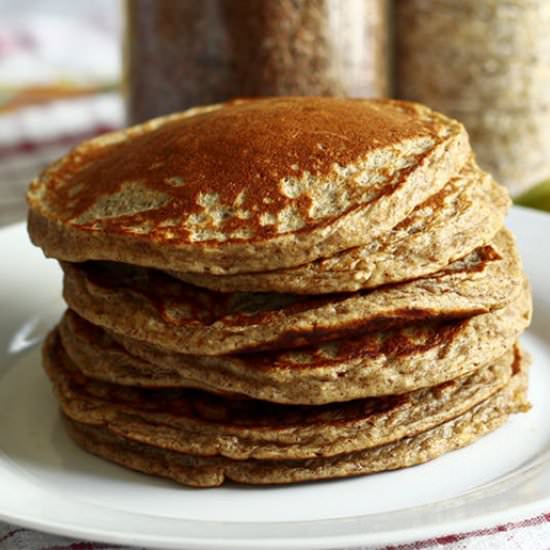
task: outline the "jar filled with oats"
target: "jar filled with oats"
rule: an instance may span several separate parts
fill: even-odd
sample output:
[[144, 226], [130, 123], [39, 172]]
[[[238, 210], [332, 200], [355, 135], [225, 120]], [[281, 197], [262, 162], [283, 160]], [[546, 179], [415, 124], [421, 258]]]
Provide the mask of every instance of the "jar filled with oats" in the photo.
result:
[[213, 103], [239, 96], [304, 95], [384, 96], [388, 94], [389, 76], [387, 53], [388, 0], [127, 0], [127, 23], [125, 57], [126, 87], [129, 123], [136, 123], [155, 116], [197, 105]]
[[419, 101], [458, 119], [465, 123], [480, 164], [515, 194], [550, 176], [550, 1], [543, 0], [397, 0], [395, 5], [397, 50], [396, 55], [396, 90], [399, 97]]

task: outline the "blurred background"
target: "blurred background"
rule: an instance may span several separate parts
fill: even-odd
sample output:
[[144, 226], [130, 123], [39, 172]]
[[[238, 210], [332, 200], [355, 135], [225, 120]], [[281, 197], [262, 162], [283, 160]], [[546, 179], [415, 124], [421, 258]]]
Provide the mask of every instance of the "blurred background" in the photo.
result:
[[24, 188], [45, 165], [85, 138], [164, 113], [239, 96], [284, 95], [347, 95], [357, 97], [390, 96], [420, 101], [465, 122], [480, 164], [509, 189], [519, 203], [550, 210], [550, 0], [288, 0], [27, 0], [0, 0], [0, 224], [24, 219]]
[[49, 162], [83, 139], [124, 125], [124, 107], [120, 91], [122, 56], [121, 46], [122, 28], [122, 6], [117, 0], [0, 0], [0, 223], [8, 223], [25, 217], [24, 190], [31, 179]]

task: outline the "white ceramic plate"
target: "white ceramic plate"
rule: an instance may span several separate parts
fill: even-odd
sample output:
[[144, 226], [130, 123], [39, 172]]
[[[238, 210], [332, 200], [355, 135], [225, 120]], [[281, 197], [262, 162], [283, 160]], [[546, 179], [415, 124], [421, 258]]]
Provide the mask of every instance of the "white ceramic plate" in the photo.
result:
[[504, 427], [469, 447], [422, 466], [359, 478], [286, 487], [249, 488], [232, 485], [216, 489], [194, 490], [125, 470], [82, 452], [64, 434], [47, 379], [41, 370], [37, 344], [61, 313], [60, 272], [55, 262], [46, 260], [28, 243], [24, 225], [11, 226], [0, 231], [0, 248], [3, 265], [0, 275], [2, 316], [0, 320], [0, 519], [49, 532], [112, 542], [170, 548], [321, 548], [401, 542], [471, 529], [550, 510], [550, 351], [550, 216], [523, 209], [513, 209], [508, 222], [518, 238], [525, 266], [534, 290], [535, 314], [533, 325], [522, 341], [534, 358], [529, 395], [534, 406], [528, 414], [514, 416]]

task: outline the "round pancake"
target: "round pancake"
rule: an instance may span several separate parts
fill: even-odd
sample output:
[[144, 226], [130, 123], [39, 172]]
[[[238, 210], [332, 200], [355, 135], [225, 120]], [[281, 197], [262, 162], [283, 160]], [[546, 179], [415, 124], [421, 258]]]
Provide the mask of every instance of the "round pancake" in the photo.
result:
[[519, 351], [509, 351], [492, 365], [467, 376], [430, 388], [399, 396], [381, 397], [320, 406], [302, 406], [278, 405], [261, 401], [229, 399], [194, 390], [146, 390], [119, 386], [86, 378], [65, 352], [57, 333], [53, 332], [46, 341], [44, 349], [44, 367], [53, 384], [64, 414], [81, 423], [103, 426], [127, 438], [159, 447], [200, 456], [223, 456], [235, 459], [303, 459], [340, 454], [377, 446], [420, 433], [462, 414], [503, 388], [511, 379], [514, 362], [519, 359]]
[[92, 262], [81, 264], [62, 263], [64, 274], [64, 297], [70, 308], [89, 321], [119, 334], [142, 340], [177, 352], [191, 354], [217, 355], [262, 349], [288, 349], [337, 338], [344, 335], [426, 319], [463, 317], [499, 308], [511, 302], [520, 293], [523, 277], [519, 258], [513, 237], [507, 230], [501, 230], [491, 243], [454, 262], [438, 273], [412, 281], [349, 294], [335, 294], [318, 297], [283, 294], [219, 293], [189, 285], [155, 270], [119, 264]]
[[138, 471], [172, 479], [181, 484], [199, 487], [220, 486], [226, 479], [248, 484], [282, 484], [325, 479], [355, 476], [412, 466], [432, 460], [447, 452], [466, 446], [502, 425], [511, 413], [526, 412], [530, 408], [526, 399], [527, 381], [527, 366], [521, 357], [519, 367], [506, 387], [461, 415], [417, 435], [403, 438], [388, 444], [349, 453], [303, 460], [260, 460], [256, 459], [236, 460], [220, 456], [204, 457], [167, 450], [131, 440], [102, 426], [86, 425], [65, 417], [69, 434], [84, 449], [106, 459]]
[[226, 104], [204, 107], [152, 120], [144, 124], [87, 141], [44, 171], [30, 186], [27, 196], [29, 208], [28, 228], [32, 240], [49, 256], [68, 261], [101, 259], [159, 268], [193, 272], [230, 273], [272, 270], [299, 265], [369, 242], [400, 222], [419, 204], [440, 189], [464, 165], [471, 152], [463, 125], [421, 105], [399, 101], [296, 97], [232, 101]]
[[400, 394], [447, 381], [493, 362], [510, 348], [529, 323], [531, 314], [531, 299], [527, 286], [517, 300], [505, 308], [461, 320], [426, 322], [392, 330], [375, 332], [292, 351], [247, 353], [239, 355], [211, 356], [188, 355], [167, 351], [141, 341], [108, 333], [80, 318], [72, 310], [66, 313], [58, 328], [66, 352], [86, 376], [117, 384], [156, 388], [194, 387], [213, 392], [241, 397], [245, 396], [279, 403], [311, 405], [344, 401], [372, 396]]
[[219, 275], [186, 273], [174, 271], [168, 272], [173, 276], [195, 285], [225, 292], [279, 292], [316, 294], [359, 290], [421, 277], [438, 271], [451, 262], [466, 255], [472, 250], [489, 242], [502, 226], [510, 201], [508, 193], [504, 187], [496, 183], [490, 175], [480, 170], [472, 157], [458, 175], [450, 180], [443, 189], [423, 202], [404, 220], [385, 234], [363, 246], [349, 249], [329, 258], [324, 258], [298, 267], [268, 272], [230, 275]]

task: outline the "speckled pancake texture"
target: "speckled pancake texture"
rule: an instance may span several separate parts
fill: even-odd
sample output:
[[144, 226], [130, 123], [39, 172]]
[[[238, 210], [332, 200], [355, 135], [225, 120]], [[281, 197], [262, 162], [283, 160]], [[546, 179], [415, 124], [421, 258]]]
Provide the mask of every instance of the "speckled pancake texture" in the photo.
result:
[[501, 227], [510, 202], [506, 189], [495, 182], [488, 173], [481, 172], [472, 157], [458, 175], [454, 177], [440, 190], [415, 208], [410, 215], [389, 231], [362, 246], [351, 248], [327, 258], [323, 258], [297, 267], [257, 273], [244, 273], [220, 276], [203, 273], [199, 274], [170, 271], [172, 276], [199, 286], [226, 292], [236, 291], [249, 292], [274, 292], [314, 294], [351, 291], [404, 281], [431, 274], [443, 268], [449, 263], [465, 256], [474, 249], [489, 242]]
[[190, 354], [218, 355], [245, 351], [294, 348], [358, 332], [432, 318], [460, 318], [504, 307], [520, 293], [523, 277], [514, 239], [507, 230], [502, 230], [491, 243], [446, 266], [441, 272], [403, 283], [362, 291], [319, 296], [307, 296], [267, 293], [220, 293], [192, 286], [150, 269], [111, 263], [91, 262], [82, 264], [64, 263], [64, 297], [70, 307], [87, 320], [120, 334], [149, 342], [173, 351]]
[[320, 406], [294, 406], [270, 404], [262, 401], [230, 399], [194, 390], [147, 390], [122, 387], [85, 378], [63, 349], [58, 336], [54, 331], [49, 337], [44, 350], [44, 365], [59, 398], [64, 414], [82, 423], [105, 426], [125, 437], [160, 447], [201, 456], [219, 455], [239, 460], [251, 458], [266, 459], [299, 458], [303, 459], [334, 455], [377, 446], [425, 431], [463, 413], [500, 390], [509, 382], [515, 361], [519, 361], [520, 350], [510, 351], [490, 365], [463, 377], [429, 388], [406, 394], [358, 400]]
[[69, 434], [85, 450], [125, 467], [194, 487], [216, 487], [228, 481], [259, 485], [282, 484], [357, 476], [420, 464], [471, 443], [505, 423], [510, 414], [527, 411], [527, 357], [518, 343], [532, 316], [532, 298], [514, 237], [504, 224], [510, 200], [506, 190], [478, 166], [463, 125], [421, 105], [402, 101], [309, 97], [238, 99], [177, 113], [84, 142], [42, 172], [28, 187], [28, 230], [32, 242], [61, 264], [66, 312], [44, 341], [42, 361]]
[[240, 101], [196, 109], [158, 119], [85, 142], [46, 170], [32, 183], [28, 193], [30, 236], [50, 256], [70, 261], [101, 259], [183, 271], [222, 273], [248, 272], [295, 266], [368, 242], [404, 219], [415, 207], [439, 189], [465, 164], [470, 152], [467, 136], [461, 124], [417, 104], [391, 100], [351, 100], [332, 98], [274, 98]]
[[132, 469], [153, 475], [172, 479], [181, 484], [200, 487], [212, 487], [221, 485], [226, 479], [248, 484], [284, 484], [356, 476], [413, 466], [430, 461], [446, 453], [468, 445], [502, 425], [510, 414], [529, 411], [529, 405], [526, 399], [527, 381], [527, 365], [521, 362], [518, 369], [504, 388], [464, 413], [423, 432], [383, 445], [327, 457], [321, 456], [314, 458], [273, 460], [251, 459], [236, 460], [221, 456], [200, 456], [159, 447], [129, 438], [124, 434], [107, 427], [82, 423], [66, 417], [69, 433], [76, 442], [85, 449], [101, 457]]
[[86, 376], [120, 385], [156, 388], [194, 387], [217, 393], [289, 404], [321, 404], [374, 396], [399, 394], [448, 381], [494, 361], [509, 350], [531, 320], [531, 298], [526, 286], [519, 297], [507, 307], [488, 313], [457, 320], [432, 320], [391, 330], [375, 331], [294, 350], [214, 356], [187, 355], [169, 351], [141, 341], [107, 332], [68, 311], [59, 326], [59, 333], [66, 352]]

